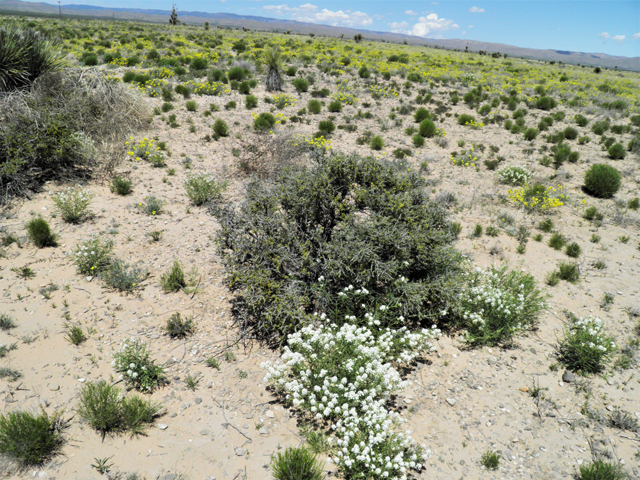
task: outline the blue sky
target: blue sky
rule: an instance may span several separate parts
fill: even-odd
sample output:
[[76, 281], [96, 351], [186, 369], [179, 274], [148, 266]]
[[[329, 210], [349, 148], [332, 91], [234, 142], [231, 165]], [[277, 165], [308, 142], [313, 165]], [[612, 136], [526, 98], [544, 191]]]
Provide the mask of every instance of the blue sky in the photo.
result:
[[[640, 56], [640, 0], [548, 0], [544, 1], [528, 0], [421, 1], [409, 0], [397, 1], [367, 0], [305, 0], [301, 1], [281, 0], [177, 0], [178, 11], [222, 12], [285, 19], [379, 31], [390, 31], [431, 38], [456, 38], [501, 43], [523, 47], [574, 51], [626, 56]], [[104, 6], [170, 9], [172, 2], [165, 0], [63, 0], [62, 3], [90, 4]]]

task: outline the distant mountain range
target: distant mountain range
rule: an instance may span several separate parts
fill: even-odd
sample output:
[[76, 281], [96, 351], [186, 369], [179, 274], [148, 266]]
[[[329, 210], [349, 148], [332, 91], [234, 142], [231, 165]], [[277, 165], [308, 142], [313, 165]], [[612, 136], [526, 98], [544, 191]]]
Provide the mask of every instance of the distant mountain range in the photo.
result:
[[[451, 50], [468, 50], [472, 52], [484, 51], [488, 53], [498, 52], [509, 56], [590, 66], [633, 71], [640, 71], [640, 57], [631, 57], [614, 56], [602, 53], [587, 53], [557, 50], [523, 48], [504, 44], [457, 39], [431, 39], [400, 34], [355, 29], [254, 16], [248, 16], [225, 13], [214, 13], [178, 11], [180, 21], [189, 25], [202, 24], [207, 21], [214, 27], [246, 28], [252, 30], [309, 34], [324, 36], [352, 38], [355, 34], [362, 34], [365, 39], [417, 45], [423, 45]], [[63, 17], [127, 20], [157, 23], [167, 23], [171, 11], [163, 10], [127, 8], [109, 8], [85, 5], [63, 5], [62, 10]], [[16, 13], [28, 15], [59, 16], [59, 5], [26, 2], [19, 0], [0, 0], [0, 13]]]

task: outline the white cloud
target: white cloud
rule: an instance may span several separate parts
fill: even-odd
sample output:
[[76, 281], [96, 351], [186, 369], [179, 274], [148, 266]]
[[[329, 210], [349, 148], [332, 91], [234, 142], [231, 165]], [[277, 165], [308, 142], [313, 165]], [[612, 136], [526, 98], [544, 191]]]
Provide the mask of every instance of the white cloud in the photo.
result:
[[417, 16], [420, 15], [416, 12], [412, 10], [408, 10], [404, 12], [407, 15], [413, 16]]
[[409, 26], [409, 25], [410, 24], [405, 21], [401, 22], [393, 22], [388, 24], [388, 25], [392, 30], [392, 32], [397, 33], [404, 33]]
[[638, 33], [633, 34], [631, 38], [634, 39], [640, 39], [640, 32]]
[[423, 37], [433, 34], [438, 34], [442, 32], [454, 29], [458, 29], [460, 27], [452, 20], [443, 18], [439, 18], [437, 14], [433, 13], [424, 17], [420, 17], [412, 29], [406, 32], [411, 35]]
[[483, 8], [475, 7], [476, 6], [469, 8], [469, 12], [474, 13], [484, 13], [485, 11]]
[[326, 9], [319, 10], [317, 6], [308, 3], [297, 7], [290, 7], [287, 5], [267, 5], [262, 8], [266, 10], [281, 15], [288, 14], [292, 19], [303, 22], [328, 24], [334, 26], [342, 25], [345, 26], [367, 26], [373, 24], [373, 20], [368, 14], [358, 11], [344, 10], [333, 11]]
[[475, 27], [472, 25], [468, 25], [467, 29], [468, 28], [471, 29]]
[[439, 5], [439, 3], [434, 1], [435, 2], [431, 2], [432, 5], [437, 5], [435, 6]]
[[624, 35], [617, 35], [611, 38], [614, 42], [618, 43], [622, 43], [625, 40], [626, 36]]
[[603, 32], [596, 35], [604, 40], [608, 40], [607, 39], [611, 38], [611, 36], [610, 34], [606, 32]]

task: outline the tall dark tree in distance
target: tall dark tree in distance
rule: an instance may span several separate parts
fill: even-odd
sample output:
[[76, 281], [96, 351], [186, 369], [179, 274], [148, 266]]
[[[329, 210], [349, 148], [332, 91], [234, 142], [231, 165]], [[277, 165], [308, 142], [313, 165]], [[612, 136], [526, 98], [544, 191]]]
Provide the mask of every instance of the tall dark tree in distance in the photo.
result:
[[175, 4], [173, 4], [172, 7], [172, 11], [170, 16], [169, 23], [172, 25], [177, 25], [179, 22]]

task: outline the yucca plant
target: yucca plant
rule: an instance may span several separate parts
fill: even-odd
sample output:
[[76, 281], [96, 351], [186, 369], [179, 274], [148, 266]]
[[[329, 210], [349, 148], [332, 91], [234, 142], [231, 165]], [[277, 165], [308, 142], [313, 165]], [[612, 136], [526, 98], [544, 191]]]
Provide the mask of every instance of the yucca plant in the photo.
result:
[[58, 47], [60, 41], [48, 37], [40, 32], [30, 29], [24, 29], [14, 25], [0, 27], [0, 91], [10, 91], [30, 86], [42, 74], [55, 71], [61, 69], [64, 64], [64, 55]]
[[274, 45], [264, 50], [262, 57], [262, 62], [269, 70], [266, 79], [266, 87], [267, 91], [282, 91], [282, 81], [280, 73], [281, 65], [281, 53], [278, 45]]

